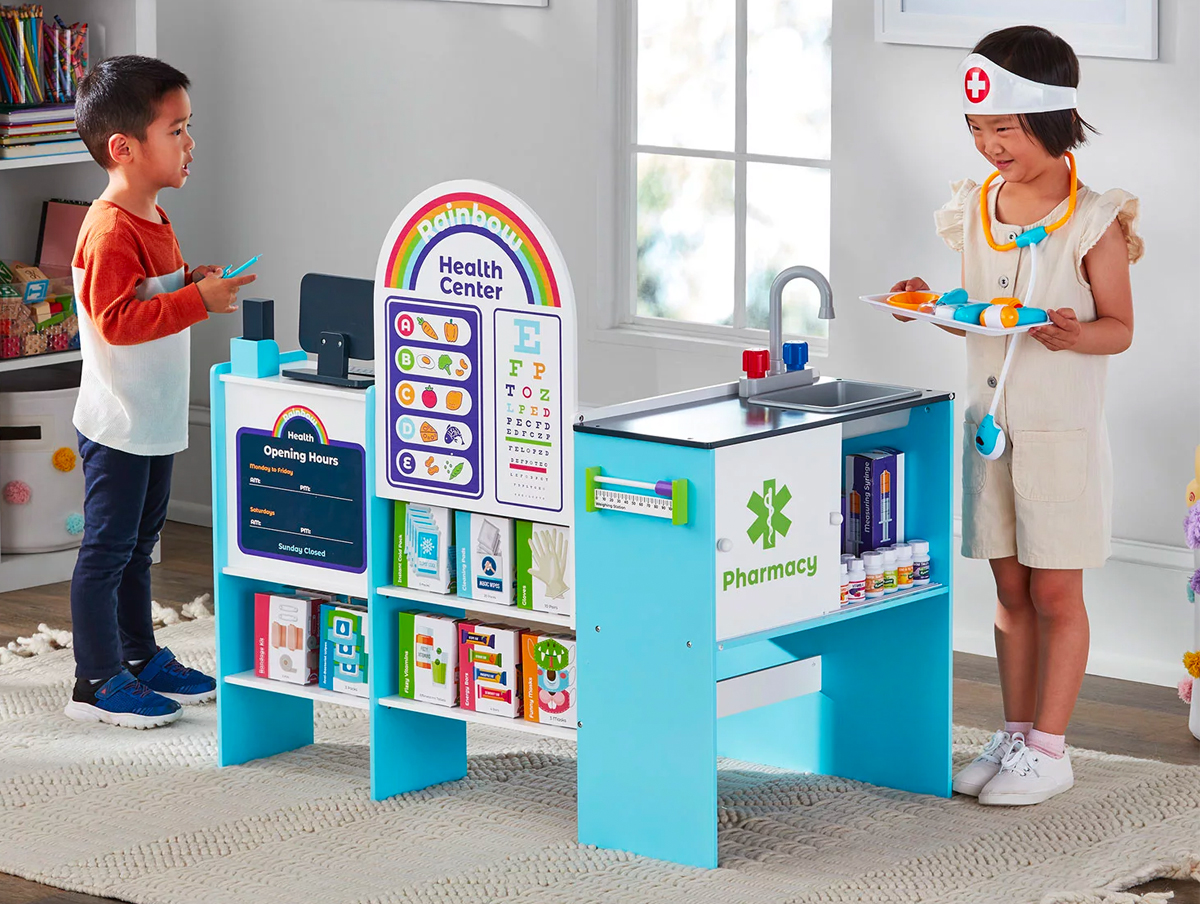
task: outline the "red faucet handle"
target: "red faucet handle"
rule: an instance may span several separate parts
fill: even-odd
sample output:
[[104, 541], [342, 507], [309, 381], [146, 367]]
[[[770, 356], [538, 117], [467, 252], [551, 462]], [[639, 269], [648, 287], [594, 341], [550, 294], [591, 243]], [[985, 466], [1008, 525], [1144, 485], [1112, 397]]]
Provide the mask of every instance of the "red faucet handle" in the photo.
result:
[[770, 370], [770, 349], [744, 349], [742, 357], [742, 367], [748, 379], [760, 379], [766, 377]]

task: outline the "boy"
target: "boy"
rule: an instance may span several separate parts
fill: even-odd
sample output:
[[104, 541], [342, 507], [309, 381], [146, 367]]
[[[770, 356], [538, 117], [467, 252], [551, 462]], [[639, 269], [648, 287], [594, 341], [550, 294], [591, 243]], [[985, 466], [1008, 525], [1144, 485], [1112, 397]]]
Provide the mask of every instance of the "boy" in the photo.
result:
[[77, 129], [93, 157], [108, 173], [108, 187], [92, 205], [81, 228], [73, 263], [83, 362], [81, 385], [74, 416], [85, 479], [85, 530], [72, 581], [71, 598], [77, 682], [64, 714], [73, 719], [149, 729], [178, 720], [181, 703], [200, 703], [215, 699], [215, 680], [180, 664], [168, 650], [155, 645], [151, 615], [150, 558], [166, 516], [174, 454], [186, 448], [189, 393], [189, 328], [211, 314], [235, 311], [238, 288], [254, 280], [252, 275], [223, 280], [221, 267], [186, 268], [170, 222], [156, 202], [160, 189], [184, 186], [195, 143], [187, 132], [191, 112], [187, 76], [157, 59], [122, 55], [99, 64], [80, 84], [76, 106]]

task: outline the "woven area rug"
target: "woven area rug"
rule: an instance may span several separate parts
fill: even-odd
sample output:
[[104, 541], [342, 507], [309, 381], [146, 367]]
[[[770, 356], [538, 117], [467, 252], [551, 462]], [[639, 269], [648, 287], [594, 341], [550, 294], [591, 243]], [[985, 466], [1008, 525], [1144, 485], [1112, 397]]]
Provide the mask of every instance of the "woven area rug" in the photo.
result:
[[[317, 706], [317, 745], [246, 766], [216, 769], [215, 707], [190, 708], [176, 725], [146, 733], [70, 722], [60, 715], [73, 679], [69, 649], [9, 661], [0, 671], [0, 870], [60, 888], [151, 904], [218, 902], [225, 904], [389, 904], [393, 902], [498, 902], [527, 904], [761, 902], [982, 902], [1112, 902], [1140, 900], [1120, 890], [1158, 876], [1200, 879], [1200, 769], [1074, 750], [1077, 789], [1038, 808], [987, 810], [968, 799], [942, 800], [876, 788], [851, 781], [793, 774], [730, 762], [721, 764], [721, 869], [705, 872], [576, 844], [574, 744], [470, 726], [470, 771], [467, 779], [376, 804], [369, 800], [365, 713], [338, 706]], [[214, 668], [211, 619], [162, 628], [159, 640], [196, 667]], [[960, 728], [955, 734], [955, 759], [962, 763], [985, 741], [985, 733]], [[880, 744], [903, 744], [903, 738], [879, 738]]]

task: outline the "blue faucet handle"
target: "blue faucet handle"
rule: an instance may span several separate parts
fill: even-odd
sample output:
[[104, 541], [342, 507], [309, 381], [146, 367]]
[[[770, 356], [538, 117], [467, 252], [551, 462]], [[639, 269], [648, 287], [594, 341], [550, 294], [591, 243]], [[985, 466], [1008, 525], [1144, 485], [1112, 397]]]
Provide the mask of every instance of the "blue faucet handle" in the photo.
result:
[[788, 342], [783, 344], [782, 351], [782, 357], [787, 372], [803, 370], [808, 362], [808, 342]]

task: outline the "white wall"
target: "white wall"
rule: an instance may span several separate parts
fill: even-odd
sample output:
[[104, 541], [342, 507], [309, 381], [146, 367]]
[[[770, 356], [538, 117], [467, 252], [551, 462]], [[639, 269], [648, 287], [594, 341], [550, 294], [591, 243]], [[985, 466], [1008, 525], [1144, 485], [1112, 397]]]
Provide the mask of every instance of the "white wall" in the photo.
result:
[[[570, 267], [582, 315], [580, 398], [586, 403], [605, 403], [718, 382], [736, 376], [739, 350], [729, 345], [635, 340], [599, 331], [613, 287], [613, 141], [617, 78], [611, 56], [614, 0], [554, 0], [545, 11], [414, 0], [215, 0], [207, 3], [162, 3], [159, 12], [159, 54], [192, 75], [198, 146], [193, 178], [180, 197], [165, 199], [190, 262], [226, 262], [263, 252], [255, 294], [276, 298], [277, 334], [283, 347], [294, 344], [297, 282], [310, 269], [370, 277], [381, 237], [405, 200], [437, 180], [466, 176], [491, 180], [525, 198], [553, 230]], [[1154, 63], [1083, 60], [1083, 113], [1105, 133], [1079, 155], [1081, 178], [1094, 187], [1123, 186], [1142, 197], [1148, 258], [1133, 271], [1138, 321], [1135, 347], [1112, 363], [1109, 405], [1116, 473], [1115, 530], [1118, 558], [1087, 580], [1093, 623], [1092, 671], [1167, 684], [1179, 678], [1178, 658], [1194, 623], [1182, 591], [1190, 556], [1179, 548], [1182, 487], [1189, 480], [1200, 417], [1195, 350], [1200, 314], [1192, 295], [1200, 281], [1195, 250], [1200, 66], [1200, 8], [1186, 0], [1162, 0], [1161, 59]], [[963, 51], [875, 44], [871, 0], [835, 2], [832, 277], [840, 315], [831, 327], [830, 356], [816, 365], [828, 374], [962, 390], [964, 363], [958, 341], [918, 325], [902, 327], [854, 300], [916, 272], [945, 287], [957, 280], [957, 260], [932, 234], [932, 210], [946, 199], [950, 179], [987, 175], [962, 126], [953, 74]], [[990, 654], [992, 594], [986, 564], [959, 562], [955, 645]], [[193, 427], [193, 447], [176, 480], [176, 515], [201, 518], [208, 499], [207, 431]], [[207, 404], [207, 366], [226, 357], [233, 319], [196, 332], [193, 400]], [[274, 28], [279, 52], [267, 50], [252, 36]]]
[[[159, 3], [158, 55], [189, 74], [197, 144], [191, 180], [181, 192], [162, 196], [189, 263], [230, 263], [263, 254], [250, 296], [274, 298], [276, 334], [282, 348], [295, 348], [299, 279], [311, 271], [372, 278], [379, 247], [393, 219], [412, 196], [438, 181], [468, 177], [491, 181], [513, 192], [539, 212], [568, 259], [578, 303], [593, 303], [595, 227], [595, 54], [596, 0], [561, 0], [544, 9], [408, 0], [209, 0]], [[172, 515], [202, 520], [209, 500], [209, 439], [202, 408], [194, 411], [192, 447], [177, 467]], [[209, 366], [228, 359], [228, 339], [241, 333], [237, 315], [198, 328], [194, 333], [192, 399], [207, 406]]]
[[[1191, 477], [1200, 411], [1196, 347], [1200, 332], [1200, 266], [1195, 251], [1200, 218], [1194, 202], [1200, 192], [1196, 163], [1200, 134], [1200, 7], [1182, 0], [1161, 0], [1161, 59], [1154, 63], [1082, 59], [1081, 111], [1103, 134], [1078, 154], [1081, 178], [1095, 188], [1123, 187], [1141, 197], [1148, 255], [1133, 271], [1137, 323], [1134, 347], [1111, 362], [1108, 407], [1116, 475], [1114, 534], [1121, 539], [1107, 569], [1087, 575], [1086, 591], [1093, 624], [1092, 672], [1172, 685], [1182, 674], [1179, 657], [1194, 632], [1193, 611], [1183, 593], [1192, 555], [1180, 548], [1183, 487]], [[899, 278], [920, 274], [937, 287], [958, 284], [958, 260], [934, 235], [931, 212], [948, 198], [950, 180], [988, 175], [963, 126], [954, 72], [966, 50], [875, 44], [872, 0], [841, 0], [834, 4], [831, 279], [839, 313], [830, 329], [829, 356], [814, 362], [824, 374], [963, 391], [965, 364], [960, 340], [916, 324], [904, 327], [857, 302], [857, 296], [884, 291]], [[732, 379], [738, 374], [739, 347], [658, 342], [595, 329], [583, 361], [604, 360], [581, 375], [581, 395], [604, 403]], [[960, 559], [956, 566], [956, 648], [991, 655], [994, 651], [991, 628], [994, 593], [987, 564]]]

